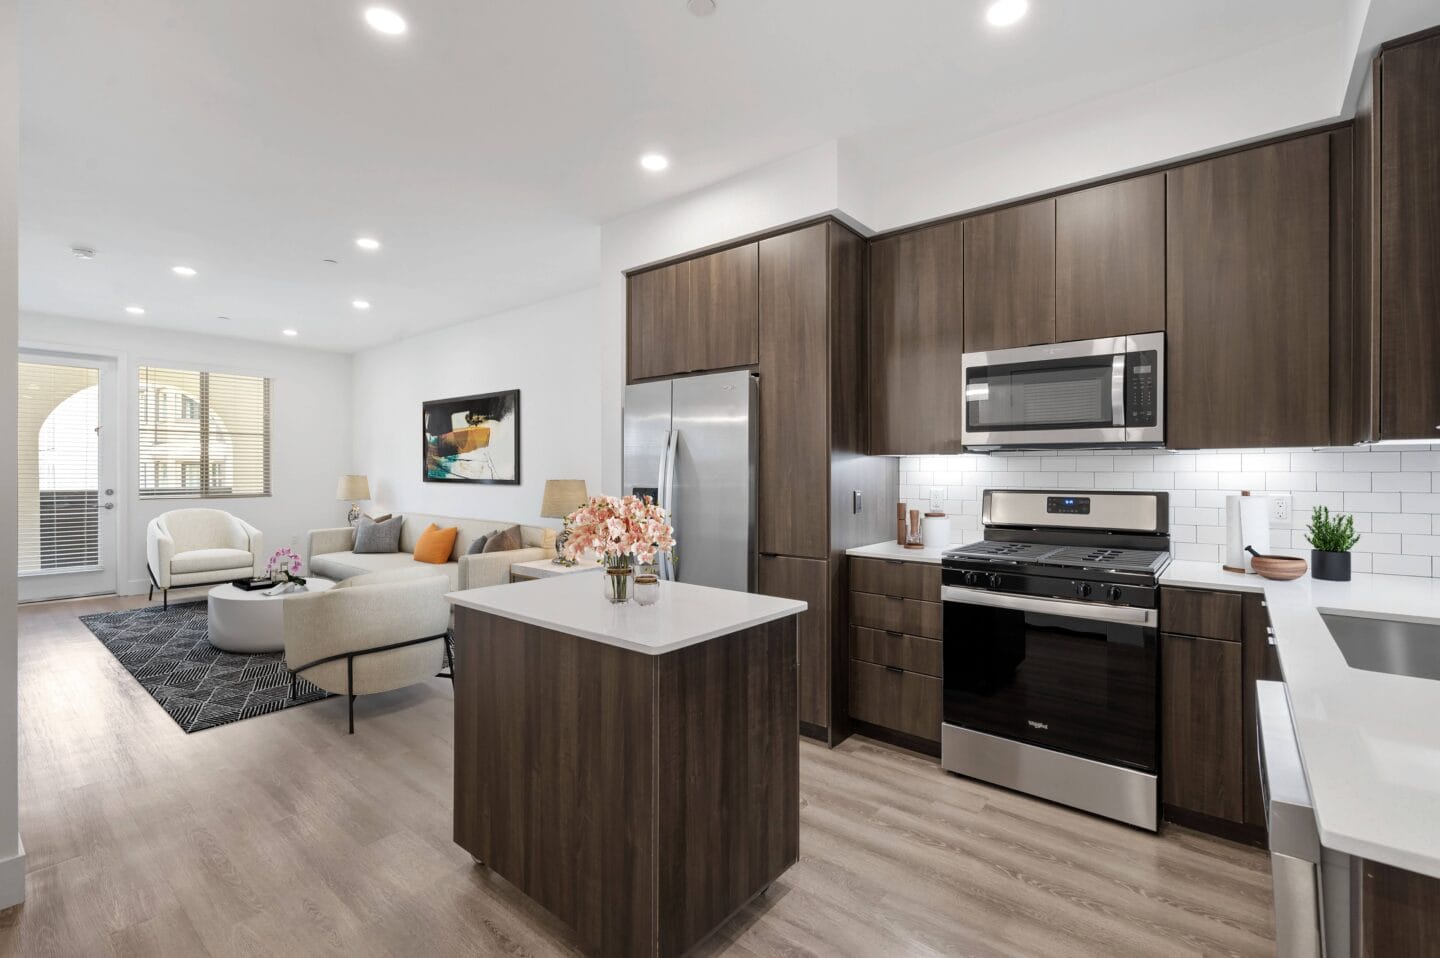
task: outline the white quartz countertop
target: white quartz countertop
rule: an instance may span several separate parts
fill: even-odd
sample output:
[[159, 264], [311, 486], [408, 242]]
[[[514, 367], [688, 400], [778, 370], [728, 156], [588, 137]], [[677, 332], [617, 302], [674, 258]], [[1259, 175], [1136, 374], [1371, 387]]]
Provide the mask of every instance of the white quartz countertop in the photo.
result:
[[1440, 879], [1440, 681], [1350, 668], [1319, 613], [1326, 612], [1440, 622], [1440, 579], [1358, 574], [1348, 583], [1325, 582], [1306, 577], [1286, 583], [1226, 572], [1214, 564], [1176, 561], [1161, 576], [1162, 585], [1264, 593], [1271, 621], [1323, 846]]
[[897, 560], [935, 564], [940, 563], [944, 549], [952, 548], [956, 543], [940, 548], [909, 549], [897, 544], [892, 540], [851, 548], [846, 551], [847, 556]]
[[646, 654], [659, 655], [802, 612], [808, 608], [806, 602], [667, 581], [659, 583], [659, 600], [651, 606], [640, 606], [633, 598], [629, 603], [611, 604], [604, 598], [600, 578], [587, 575], [569, 575], [454, 592], [445, 596], [452, 605], [476, 610]]

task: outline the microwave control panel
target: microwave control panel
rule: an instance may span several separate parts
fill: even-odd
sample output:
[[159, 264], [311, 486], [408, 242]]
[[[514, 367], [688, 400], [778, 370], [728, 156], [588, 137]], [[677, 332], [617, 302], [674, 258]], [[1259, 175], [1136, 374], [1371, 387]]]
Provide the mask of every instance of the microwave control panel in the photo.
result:
[[1126, 408], [1125, 413], [1126, 425], [1130, 427], [1155, 426], [1157, 422], [1159, 369], [1157, 352], [1152, 350], [1126, 354]]

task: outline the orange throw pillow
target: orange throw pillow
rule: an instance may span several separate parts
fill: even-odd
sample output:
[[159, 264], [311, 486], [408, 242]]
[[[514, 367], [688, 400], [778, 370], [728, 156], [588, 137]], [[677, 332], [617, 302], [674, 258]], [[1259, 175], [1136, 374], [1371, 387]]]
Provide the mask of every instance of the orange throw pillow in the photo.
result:
[[414, 549], [413, 555], [414, 561], [435, 564], [444, 564], [449, 562], [458, 534], [458, 527], [441, 529], [431, 522], [422, 533]]

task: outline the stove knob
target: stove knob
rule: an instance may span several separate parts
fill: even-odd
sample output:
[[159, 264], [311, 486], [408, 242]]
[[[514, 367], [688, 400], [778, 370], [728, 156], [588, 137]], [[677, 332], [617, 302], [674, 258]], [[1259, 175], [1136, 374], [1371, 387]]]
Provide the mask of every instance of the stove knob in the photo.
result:
[[988, 586], [992, 589], [1000, 589], [1003, 581], [1001, 576], [997, 573], [993, 573], [988, 576]]
[[1075, 591], [1080, 598], [1088, 598], [1092, 592], [1092, 586], [1087, 582], [1080, 582], [1076, 584]]
[[971, 571], [966, 571], [963, 576], [963, 582], [965, 586], [974, 587], [979, 583], [980, 577], [978, 573]]
[[1108, 590], [1108, 598], [1113, 602], [1119, 602], [1123, 597], [1122, 589], [1118, 586], [1110, 586]]

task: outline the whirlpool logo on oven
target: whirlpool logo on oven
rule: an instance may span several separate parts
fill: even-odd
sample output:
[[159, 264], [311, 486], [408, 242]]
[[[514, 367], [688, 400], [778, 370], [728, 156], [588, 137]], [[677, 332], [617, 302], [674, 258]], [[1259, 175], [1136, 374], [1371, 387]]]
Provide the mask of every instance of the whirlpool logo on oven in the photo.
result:
[[1027, 724], [1031, 727], [1038, 730], [1049, 730], [1049, 724], [1033, 720], [1027, 720]]

